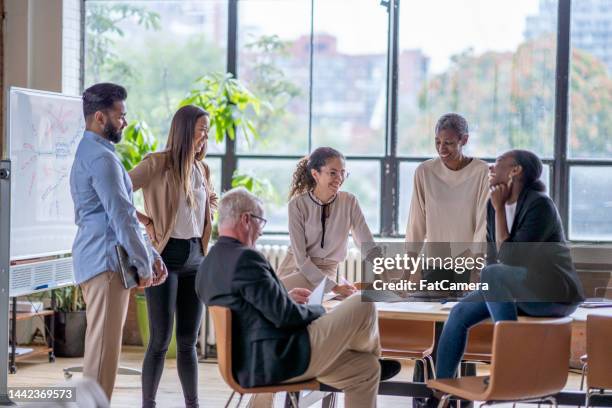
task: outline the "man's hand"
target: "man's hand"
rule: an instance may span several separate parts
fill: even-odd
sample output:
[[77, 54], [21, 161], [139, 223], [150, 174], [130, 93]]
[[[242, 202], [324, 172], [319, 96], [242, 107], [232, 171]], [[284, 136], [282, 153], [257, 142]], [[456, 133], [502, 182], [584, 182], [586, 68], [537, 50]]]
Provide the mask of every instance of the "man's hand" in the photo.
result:
[[152, 281], [152, 277], [146, 278], [140, 277], [139, 279], [139, 283], [138, 288], [142, 288], [143, 289], [148, 287], [151, 286]]
[[332, 290], [333, 292], [344, 297], [348, 297], [355, 293], [358, 289], [353, 285], [349, 283], [347, 284], [336, 285]]
[[161, 257], [155, 259], [153, 267], [153, 275], [152, 286], [157, 286], [164, 283], [168, 275], [168, 271], [166, 266]]
[[136, 211], [137, 219], [138, 217], [139, 222], [146, 226], [147, 226], [152, 223], [152, 219], [146, 215], [138, 211]]
[[510, 190], [507, 184], [503, 183], [490, 187], [490, 195], [491, 203], [496, 211], [500, 211], [504, 209], [504, 205], [505, 205], [510, 196]]
[[295, 302], [299, 304], [303, 304], [307, 303], [308, 299], [312, 292], [310, 290], [303, 288], [294, 288], [288, 292], [289, 295]]

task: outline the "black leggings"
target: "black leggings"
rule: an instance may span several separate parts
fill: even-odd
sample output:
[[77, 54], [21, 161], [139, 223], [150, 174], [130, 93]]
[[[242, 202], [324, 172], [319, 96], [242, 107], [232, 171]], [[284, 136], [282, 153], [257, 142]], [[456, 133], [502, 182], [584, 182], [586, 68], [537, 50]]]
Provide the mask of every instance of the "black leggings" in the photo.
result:
[[198, 407], [198, 361], [195, 347], [199, 330], [203, 307], [195, 292], [195, 278], [197, 269], [203, 258], [200, 238], [185, 240], [171, 238], [161, 255], [169, 271], [167, 279], [162, 285], [145, 288], [149, 321], [150, 337], [143, 363], [142, 378], [143, 408], [156, 407], [155, 398], [164, 366], [165, 356], [171, 339], [174, 316], [176, 316], [177, 368], [187, 408]]

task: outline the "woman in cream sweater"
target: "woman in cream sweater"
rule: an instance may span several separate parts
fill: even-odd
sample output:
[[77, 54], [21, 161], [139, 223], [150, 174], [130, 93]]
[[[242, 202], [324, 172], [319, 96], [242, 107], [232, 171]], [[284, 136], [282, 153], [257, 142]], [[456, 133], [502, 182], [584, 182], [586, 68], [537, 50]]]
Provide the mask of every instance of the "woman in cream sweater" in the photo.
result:
[[[486, 206], [489, 192], [488, 187], [488, 164], [484, 161], [466, 156], [462, 151], [469, 138], [468, 122], [460, 114], [448, 113], [439, 118], [435, 128], [435, 145], [438, 157], [425, 161], [417, 167], [414, 177], [414, 186], [406, 233], [406, 251], [413, 254], [420, 252], [426, 240], [427, 244], [425, 251], [427, 255], [440, 257], [466, 255], [483, 252], [486, 241]], [[469, 273], [462, 277], [450, 271], [422, 271], [422, 277], [426, 279], [436, 279], [469, 280]]]

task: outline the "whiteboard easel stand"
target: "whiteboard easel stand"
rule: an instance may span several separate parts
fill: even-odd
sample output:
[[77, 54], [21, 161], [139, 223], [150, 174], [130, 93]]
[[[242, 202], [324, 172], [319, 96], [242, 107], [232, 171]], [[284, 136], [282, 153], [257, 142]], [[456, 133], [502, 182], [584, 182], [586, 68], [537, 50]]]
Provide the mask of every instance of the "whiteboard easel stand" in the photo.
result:
[[0, 334], [0, 375], [0, 405], [4, 406], [11, 405], [16, 405], [8, 398], [8, 349], [9, 343], [8, 339], [9, 327], [9, 277], [10, 255], [10, 183], [11, 170], [10, 160], [2, 160], [0, 163]]

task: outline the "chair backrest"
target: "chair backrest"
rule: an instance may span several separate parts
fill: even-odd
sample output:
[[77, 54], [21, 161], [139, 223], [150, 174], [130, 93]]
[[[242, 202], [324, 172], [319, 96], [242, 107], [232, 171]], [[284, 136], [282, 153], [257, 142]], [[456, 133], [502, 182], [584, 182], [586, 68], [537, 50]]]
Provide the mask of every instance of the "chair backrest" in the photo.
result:
[[470, 328], [465, 354], [486, 354], [490, 355], [492, 353], [492, 349], [494, 325], [489, 322], [484, 322]]
[[435, 323], [428, 321], [418, 321], [391, 319], [379, 318], [379, 324], [380, 340], [382, 349], [402, 350], [418, 352], [422, 352], [427, 349], [432, 348], [435, 340]]
[[587, 376], [587, 386], [591, 388], [612, 389], [612, 316], [587, 315], [587, 359], [588, 363]]
[[527, 321], [504, 321], [495, 323], [492, 353], [491, 374], [487, 400], [515, 400], [541, 397], [557, 393], [564, 387], [567, 381], [570, 356], [571, 330], [571, 318], [561, 318], [557, 319], [535, 319]]
[[231, 311], [229, 308], [221, 306], [210, 306], [209, 309], [212, 317], [215, 330], [217, 351], [218, 368], [222, 377], [228, 385], [235, 391], [241, 392], [242, 388], [234, 379], [232, 371], [232, 324]]

